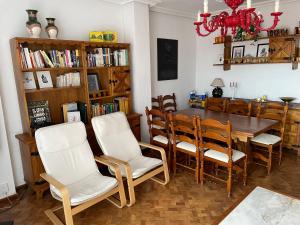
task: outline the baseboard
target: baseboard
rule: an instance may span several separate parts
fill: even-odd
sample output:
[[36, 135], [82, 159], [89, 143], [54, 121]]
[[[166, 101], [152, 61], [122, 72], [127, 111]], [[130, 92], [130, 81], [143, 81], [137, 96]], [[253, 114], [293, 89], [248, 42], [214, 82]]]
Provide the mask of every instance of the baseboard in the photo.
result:
[[16, 187], [16, 191], [17, 193], [6, 197], [0, 199], [0, 208], [9, 203], [8, 199], [8, 197], [10, 201], [14, 201], [14, 200], [18, 199], [19, 195], [18, 195], [18, 191], [26, 189], [28, 187], [27, 184], [24, 184]]

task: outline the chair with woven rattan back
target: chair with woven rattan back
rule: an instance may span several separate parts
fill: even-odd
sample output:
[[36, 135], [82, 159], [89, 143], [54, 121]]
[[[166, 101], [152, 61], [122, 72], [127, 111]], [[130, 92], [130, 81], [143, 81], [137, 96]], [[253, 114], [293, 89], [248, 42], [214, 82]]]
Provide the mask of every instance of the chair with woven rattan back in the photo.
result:
[[[199, 148], [198, 143], [199, 145], [196, 127], [196, 117], [190, 117], [186, 115], [180, 114], [175, 114], [169, 113], [168, 116], [171, 129], [171, 133], [173, 156], [173, 171], [176, 175], [176, 169], [177, 165], [181, 166], [188, 169], [195, 171], [196, 182], [199, 183], [199, 173], [200, 159]], [[187, 166], [182, 163], [179, 163], [177, 159], [177, 152], [184, 154], [189, 157], [194, 157], [196, 160], [196, 168], [191, 167], [189, 162]]]
[[[232, 149], [232, 140], [231, 135], [232, 129], [230, 121], [224, 124], [217, 120], [209, 119], [202, 120], [199, 118], [197, 118], [197, 126], [198, 134], [200, 145], [201, 160], [200, 173], [200, 180], [202, 185], [204, 180], [204, 175], [227, 183], [227, 188], [228, 198], [231, 194], [232, 184], [232, 170], [243, 170], [243, 177], [244, 185], [246, 184], [247, 172], [247, 156], [243, 152], [236, 150]], [[227, 168], [228, 172], [228, 177], [226, 181], [217, 176], [212, 173], [208, 173], [204, 171], [204, 162], [206, 161], [213, 163], [216, 165], [221, 166]], [[243, 161], [243, 169], [238, 166], [238, 164]]]
[[226, 104], [227, 100], [223, 98], [206, 98], [205, 103], [205, 110], [217, 111], [218, 112], [225, 112], [226, 108]]
[[166, 112], [176, 112], [177, 110], [176, 97], [174, 92], [172, 95], [166, 95], [162, 97], [162, 109]]
[[[257, 159], [266, 163], [266, 165], [257, 162], [257, 164], [267, 167], [268, 174], [270, 174], [272, 166], [272, 156], [275, 152], [274, 151], [274, 146], [279, 148], [278, 156], [279, 154], [279, 165], [281, 164], [282, 156], [282, 148], [286, 121], [288, 109], [288, 104], [283, 105], [279, 103], [268, 102], [263, 106], [260, 102], [258, 109], [257, 117], [260, 118], [276, 120], [279, 122], [277, 126], [272, 128], [268, 133], [263, 133], [251, 139], [251, 143], [253, 148], [253, 157]], [[264, 154], [264, 149], [267, 149], [267, 154]]]
[[232, 114], [242, 115], [247, 116], [251, 116], [251, 110], [252, 106], [251, 102], [248, 103], [243, 100], [229, 100], [227, 103], [226, 112]]

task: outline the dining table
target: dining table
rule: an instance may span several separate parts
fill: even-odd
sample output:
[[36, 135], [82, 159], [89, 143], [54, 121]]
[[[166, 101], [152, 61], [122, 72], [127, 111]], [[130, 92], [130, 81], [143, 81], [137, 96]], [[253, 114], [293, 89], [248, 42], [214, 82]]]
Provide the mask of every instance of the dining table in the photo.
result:
[[213, 111], [209, 110], [192, 108], [176, 111], [174, 114], [182, 114], [190, 116], [198, 116], [202, 119], [214, 119], [226, 124], [229, 120], [232, 125], [232, 139], [236, 142], [241, 142], [244, 146], [244, 150], [246, 154], [250, 156], [250, 143], [251, 139], [257, 136], [262, 133], [266, 132], [279, 124], [280, 122], [275, 120], [246, 116], [221, 112]]

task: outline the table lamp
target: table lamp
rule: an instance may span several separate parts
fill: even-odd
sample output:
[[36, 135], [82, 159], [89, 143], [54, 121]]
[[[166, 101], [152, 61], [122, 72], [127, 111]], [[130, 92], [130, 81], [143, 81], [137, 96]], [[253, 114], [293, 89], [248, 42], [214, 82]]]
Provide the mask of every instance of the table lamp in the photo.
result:
[[221, 87], [225, 87], [223, 80], [220, 78], [215, 78], [211, 84], [212, 87], [215, 87], [212, 92], [213, 97], [218, 98], [222, 97], [223, 93], [223, 89], [222, 91]]

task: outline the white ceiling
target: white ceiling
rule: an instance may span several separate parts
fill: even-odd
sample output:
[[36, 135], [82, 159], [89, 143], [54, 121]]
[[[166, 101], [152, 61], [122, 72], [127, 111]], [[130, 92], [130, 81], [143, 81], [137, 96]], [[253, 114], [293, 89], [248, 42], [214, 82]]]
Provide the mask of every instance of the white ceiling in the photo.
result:
[[[164, 8], [169, 10], [178, 11], [183, 11], [187, 13], [193, 13], [193, 14], [197, 13], [199, 9], [202, 10], [203, 8], [203, 0], [161, 0], [161, 2], [156, 4], [154, 7], [160, 8]], [[224, 0], [209, 0], [209, 11], [212, 12], [220, 10], [227, 9], [228, 7], [224, 2]], [[268, 2], [273, 1], [275, 0], [252, 0], [252, 4]], [[247, 1], [245, 0], [244, 5]], [[283, 1], [285, 0], [280, 0]]]

